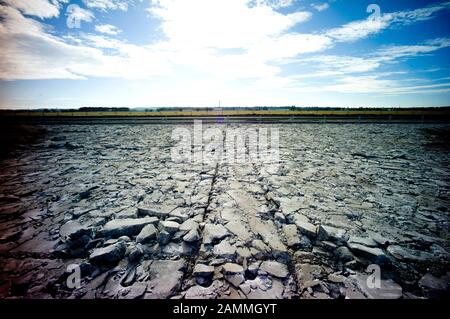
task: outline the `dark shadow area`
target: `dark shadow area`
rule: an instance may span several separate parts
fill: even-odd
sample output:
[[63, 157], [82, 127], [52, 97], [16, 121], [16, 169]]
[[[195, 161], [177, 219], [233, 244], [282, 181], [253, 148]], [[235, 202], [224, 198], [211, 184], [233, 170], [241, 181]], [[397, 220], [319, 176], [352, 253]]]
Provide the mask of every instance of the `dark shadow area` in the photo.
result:
[[47, 131], [46, 129], [41, 127], [32, 125], [12, 124], [4, 124], [0, 126], [0, 157], [4, 157], [15, 150], [19, 150], [27, 148], [37, 140], [45, 135]]
[[427, 139], [426, 146], [432, 148], [438, 148], [446, 150], [450, 150], [450, 127], [443, 127], [441, 128], [425, 128], [424, 131], [425, 134]]

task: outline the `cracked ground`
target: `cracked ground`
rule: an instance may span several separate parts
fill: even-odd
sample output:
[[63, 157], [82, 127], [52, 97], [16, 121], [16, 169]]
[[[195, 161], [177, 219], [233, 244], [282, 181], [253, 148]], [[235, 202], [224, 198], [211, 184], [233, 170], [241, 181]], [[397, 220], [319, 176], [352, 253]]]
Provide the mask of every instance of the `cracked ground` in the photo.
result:
[[[170, 138], [175, 125], [47, 125], [45, 134], [30, 145], [20, 145], [0, 161], [0, 298], [342, 298], [436, 298], [449, 296], [449, 193], [450, 155], [448, 144], [448, 126], [411, 124], [284, 124], [280, 126], [280, 161], [277, 167], [263, 161], [192, 163], [177, 163], [171, 160], [171, 149], [177, 143]], [[379, 267], [380, 285], [375, 288], [369, 286], [371, 264]], [[67, 284], [72, 275], [70, 265], [76, 265], [80, 271], [80, 285], [72, 288]], [[274, 125], [241, 125], [239, 127], [266, 128]], [[209, 125], [226, 133], [227, 125]]]

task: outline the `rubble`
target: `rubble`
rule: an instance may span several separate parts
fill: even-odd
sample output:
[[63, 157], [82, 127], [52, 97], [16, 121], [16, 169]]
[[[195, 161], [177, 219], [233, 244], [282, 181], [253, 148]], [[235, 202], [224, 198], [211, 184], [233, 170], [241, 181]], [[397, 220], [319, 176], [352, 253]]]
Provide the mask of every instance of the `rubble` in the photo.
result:
[[[280, 165], [258, 161], [235, 163], [215, 161], [204, 163], [172, 161], [170, 151], [175, 142], [171, 138], [171, 125], [54, 125], [46, 127], [50, 139], [35, 142], [31, 148], [1, 159], [0, 180], [0, 250], [0, 298], [314, 298], [449, 298], [450, 245], [448, 236], [450, 158], [447, 151], [429, 147], [423, 125], [334, 125], [286, 124], [280, 127]], [[64, 281], [68, 274], [67, 265], [80, 265], [82, 272], [82, 289], [66, 289]], [[380, 267], [381, 289], [367, 287], [368, 269], [371, 265]], [[228, 124], [210, 125], [224, 132]], [[263, 127], [257, 124], [237, 124], [255, 128]]]
[[158, 234], [158, 230], [156, 228], [153, 224], [148, 224], [143, 228], [137, 236], [136, 238], [136, 242], [139, 243], [146, 243], [151, 241], [157, 238]]
[[207, 224], [204, 226], [203, 235], [203, 243], [207, 244], [211, 244], [215, 242], [219, 241], [224, 238], [229, 234], [227, 230], [223, 225]]
[[289, 273], [287, 266], [281, 263], [274, 261], [265, 261], [260, 265], [259, 270], [260, 272], [264, 272], [277, 278], [283, 278], [281, 279], [288, 277]]
[[[402, 287], [390, 279], [384, 280], [380, 279], [379, 287], [370, 281], [372, 280], [368, 279], [368, 275], [362, 275], [351, 276], [349, 280], [359, 291], [363, 294], [364, 298], [373, 299], [398, 299], [402, 297]], [[368, 282], [372, 283], [369, 285]]]
[[164, 221], [160, 223], [162, 224], [161, 225], [162, 229], [166, 231], [171, 234], [176, 233], [174, 232], [178, 231], [180, 225], [176, 222], [172, 221]]
[[367, 247], [360, 244], [353, 243], [349, 243], [349, 248], [355, 253], [367, 258], [372, 261], [378, 264], [385, 264], [389, 262], [389, 260], [385, 253], [382, 249], [378, 248]]
[[193, 275], [197, 276], [201, 276], [206, 277], [211, 276], [214, 272], [214, 267], [202, 264], [196, 264], [193, 270]]
[[391, 245], [387, 247], [387, 251], [397, 259], [402, 260], [414, 262], [420, 262], [434, 259], [433, 255], [427, 252], [415, 250], [400, 246], [396, 245]]
[[343, 229], [336, 228], [330, 226], [320, 225], [317, 230], [317, 236], [319, 240], [331, 240], [336, 243], [339, 244], [343, 244], [348, 241], [348, 236], [346, 236], [346, 231]]
[[99, 232], [99, 236], [108, 237], [112, 237], [114, 238], [122, 236], [130, 236], [137, 235], [146, 225], [151, 224], [155, 225], [160, 221], [155, 217], [145, 217], [147, 218], [125, 219], [118, 219], [110, 221], [104, 225], [103, 229]]
[[295, 224], [301, 233], [311, 238], [315, 238], [317, 234], [317, 226], [314, 225], [308, 222], [305, 222], [297, 220], [296, 219]]
[[126, 245], [122, 240], [116, 243], [105, 247], [95, 249], [89, 256], [89, 261], [94, 264], [113, 264], [118, 262], [124, 257], [126, 250]]
[[447, 296], [450, 292], [450, 272], [447, 272], [447, 274], [441, 277], [436, 277], [429, 273], [425, 274], [419, 281], [418, 283], [420, 287], [424, 292], [427, 297], [434, 298], [442, 298]]

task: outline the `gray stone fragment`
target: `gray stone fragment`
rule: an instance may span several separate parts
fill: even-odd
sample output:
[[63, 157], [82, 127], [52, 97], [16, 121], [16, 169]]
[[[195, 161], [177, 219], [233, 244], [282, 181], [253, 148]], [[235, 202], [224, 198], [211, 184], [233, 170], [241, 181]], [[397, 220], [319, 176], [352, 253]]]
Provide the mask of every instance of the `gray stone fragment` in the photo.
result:
[[146, 225], [141, 231], [136, 238], [136, 242], [139, 243], [146, 243], [156, 239], [158, 234], [158, 230], [156, 228], [153, 224], [148, 224], [150, 225]]
[[280, 199], [280, 206], [282, 211], [284, 215], [288, 215], [294, 213], [300, 209], [306, 207], [302, 198], [296, 197], [291, 198], [287, 197], [283, 197], [281, 198]]
[[84, 235], [86, 235], [90, 237], [92, 236], [92, 229], [88, 227], [83, 226], [77, 221], [70, 221], [61, 226], [61, 227], [59, 231], [60, 236], [65, 239], [73, 241], [78, 239]]
[[248, 299], [283, 299], [283, 292], [285, 288], [282, 282], [278, 279], [258, 276], [253, 280], [248, 280], [241, 284], [240, 287], [245, 294]]
[[345, 279], [345, 277], [341, 275], [337, 274], [329, 274], [327, 278], [328, 280], [329, 281], [335, 283], [343, 283]]
[[197, 229], [191, 229], [187, 234], [183, 236], [183, 240], [189, 243], [196, 242], [201, 239], [198, 231]]
[[244, 274], [244, 268], [240, 265], [232, 263], [227, 263], [222, 266], [222, 271], [224, 275], [226, 280], [234, 286], [239, 288], [239, 285], [245, 281]]
[[351, 250], [356, 254], [362, 255], [364, 257], [378, 264], [385, 264], [389, 262], [388, 258], [382, 249], [378, 248], [374, 248], [368, 247], [358, 244], [353, 244], [349, 243], [348, 245]]
[[151, 263], [149, 270], [149, 275], [150, 279], [147, 285], [147, 291], [144, 298], [155, 299], [165, 299], [171, 296], [178, 291], [181, 286], [183, 275], [183, 271], [185, 267], [185, 261], [181, 259], [176, 261], [168, 260], [156, 260]]
[[337, 248], [334, 253], [335, 253], [336, 257], [342, 262], [345, 263], [354, 259], [354, 256], [348, 248], [344, 246], [340, 246], [342, 247]]
[[199, 226], [197, 222], [196, 221], [192, 219], [188, 219], [179, 226], [179, 230], [184, 231], [188, 231], [188, 232], [192, 230], [197, 230]]
[[161, 224], [162, 229], [166, 231], [171, 234], [176, 232], [177, 231], [178, 231], [180, 225], [176, 222], [172, 221], [162, 221]]
[[223, 290], [222, 283], [221, 283], [217, 280], [216, 280], [208, 287], [203, 287], [199, 285], [196, 285], [189, 288], [186, 292], [184, 298], [187, 299], [215, 299], [219, 297], [219, 293]]
[[171, 238], [172, 238], [172, 234], [171, 234], [165, 230], [163, 230], [159, 232], [158, 241], [160, 245], [165, 245], [170, 242]]
[[435, 258], [429, 253], [425, 252], [411, 249], [397, 245], [392, 245], [388, 246], [387, 251], [395, 258], [402, 261], [417, 262], [423, 262], [428, 260], [432, 260]]
[[319, 281], [316, 281], [322, 277], [323, 268], [321, 267], [322, 266], [305, 263], [306, 264], [297, 264], [295, 267], [298, 283], [301, 289], [308, 288], [306, 287], [311, 287], [312, 284], [316, 285]]
[[368, 237], [364, 237], [350, 236], [349, 240], [347, 241], [350, 243], [354, 243], [363, 245], [369, 247], [377, 247], [378, 245], [372, 238]]
[[312, 243], [310, 239], [305, 235], [301, 235], [303, 236], [300, 236], [300, 240], [299, 247], [303, 249], [304, 250], [311, 250], [312, 248]]
[[275, 220], [281, 223], [285, 223], [286, 221], [286, 220], [285, 216], [281, 213], [278, 212], [274, 214], [274, 216]]
[[251, 257], [252, 255], [251, 250], [249, 248], [245, 247], [240, 247], [236, 249], [236, 251], [238, 258], [238, 262], [242, 262], [245, 259], [247, 259]]
[[299, 222], [304, 223], [310, 223], [309, 218], [304, 215], [297, 213], [296, 213], [292, 215], [293, 217], [293, 222], [295, 223]]
[[370, 299], [397, 299], [401, 298], [402, 294], [402, 287], [390, 279], [388, 280], [380, 280], [380, 286], [378, 287], [372, 282], [368, 275], [360, 275], [352, 276], [351, 279], [354, 279], [358, 288], [362, 291], [365, 296]]
[[427, 296], [430, 298], [439, 298], [444, 297], [449, 295], [450, 291], [450, 275], [440, 277], [436, 277], [429, 273], [426, 273], [419, 281], [419, 285]]
[[134, 282], [131, 286], [127, 287], [127, 291], [126, 295], [123, 296], [124, 299], [139, 299], [143, 297], [147, 289], [147, 284], [143, 282]]
[[200, 276], [207, 277], [212, 276], [212, 275], [214, 272], [214, 267], [203, 264], [196, 264], [193, 270], [193, 275], [196, 276]]
[[112, 264], [116, 263], [121, 260], [124, 256], [126, 251], [126, 245], [122, 240], [116, 243], [105, 247], [95, 249], [89, 257], [89, 261], [94, 264]]
[[313, 257], [314, 256], [319, 257], [323, 259], [325, 259], [329, 257], [330, 255], [330, 253], [322, 248], [317, 246], [314, 246], [312, 250]]
[[125, 236], [120, 236], [117, 240], [119, 241], [130, 242], [131, 240], [129, 237], [124, 235]]
[[218, 224], [212, 224], [208, 223], [210, 224], [206, 224], [203, 230], [203, 243], [205, 244], [209, 244], [214, 243], [221, 240], [230, 234], [228, 233], [227, 229], [222, 225]]
[[178, 207], [169, 212], [169, 219], [175, 219], [179, 220], [177, 222], [181, 223], [189, 219], [190, 215], [190, 214], [187, 210], [182, 207]]
[[343, 229], [338, 228], [329, 226], [321, 225], [318, 228], [318, 237], [316, 237], [320, 240], [331, 240], [339, 244], [343, 244], [344, 243], [348, 240], [348, 236], [346, 235], [346, 231]]
[[184, 242], [177, 243], [173, 242], [166, 244], [162, 250], [163, 253], [168, 255], [175, 256], [190, 256], [193, 250], [191, 245], [188, 244]]
[[286, 265], [275, 261], [263, 261], [261, 265], [259, 269], [259, 270], [267, 273], [273, 276], [279, 278], [283, 278], [281, 279], [288, 277], [289, 273], [288, 269]]
[[128, 258], [131, 262], [135, 262], [139, 260], [143, 255], [144, 254], [144, 250], [141, 244], [138, 244], [131, 248], [129, 253]]
[[181, 218], [177, 217], [173, 216], [175, 217], [169, 217], [164, 220], [166, 221], [170, 221], [175, 222], [179, 224], [180, 224], [184, 221]]
[[239, 273], [237, 274], [227, 274], [225, 275], [225, 279], [229, 282], [235, 287], [238, 288], [245, 280], [245, 278], [243, 274]]
[[257, 273], [259, 269], [261, 262], [257, 261], [258, 262], [254, 262], [249, 265], [248, 264], [247, 270], [249, 273], [255, 276], [256, 276]]
[[252, 246], [258, 250], [258, 251], [262, 253], [261, 255], [267, 254], [270, 253], [270, 249], [262, 240], [256, 239], [252, 241]]
[[316, 236], [317, 231], [317, 227], [314, 225], [308, 222], [304, 222], [299, 220], [295, 220], [295, 224], [298, 228], [301, 233], [311, 238], [315, 238]]
[[165, 219], [169, 214], [169, 212], [164, 211], [157, 208], [153, 208], [144, 206], [141, 206], [137, 208], [137, 212], [138, 216], [149, 216], [156, 217], [160, 219]]
[[334, 252], [337, 248], [337, 245], [332, 242], [328, 241], [323, 241], [322, 240], [321, 245], [325, 250]]
[[377, 233], [372, 232], [368, 232], [370, 236], [370, 238], [376, 242], [379, 245], [383, 247], [385, 247], [389, 245], [390, 244], [394, 244], [394, 241], [387, 238]]
[[296, 247], [300, 245], [300, 239], [298, 234], [296, 225], [288, 224], [290, 225], [285, 225], [283, 226], [283, 230], [286, 240], [288, 247]]
[[218, 244], [214, 246], [213, 252], [217, 257], [232, 260], [235, 256], [236, 252], [236, 248], [235, 247], [231, 245], [227, 241], [223, 241]]
[[237, 236], [241, 240], [244, 242], [251, 240], [251, 233], [246, 228], [242, 222], [230, 221], [225, 226], [229, 231]]
[[224, 273], [227, 274], [243, 274], [244, 270], [244, 268], [240, 265], [233, 263], [227, 263], [222, 266], [222, 268]]
[[124, 235], [129, 236], [133, 236], [138, 234], [146, 225], [151, 224], [155, 225], [159, 222], [158, 218], [154, 217], [144, 217], [146, 218], [128, 219], [119, 219], [113, 220], [105, 224], [103, 228], [100, 232], [100, 236], [107, 237], [119, 237]]
[[259, 234], [266, 245], [270, 247], [272, 255], [275, 259], [279, 258], [284, 260], [288, 258], [288, 253], [286, 245], [282, 242], [275, 225], [271, 220], [266, 221], [253, 217], [249, 219], [250, 227], [255, 234]]

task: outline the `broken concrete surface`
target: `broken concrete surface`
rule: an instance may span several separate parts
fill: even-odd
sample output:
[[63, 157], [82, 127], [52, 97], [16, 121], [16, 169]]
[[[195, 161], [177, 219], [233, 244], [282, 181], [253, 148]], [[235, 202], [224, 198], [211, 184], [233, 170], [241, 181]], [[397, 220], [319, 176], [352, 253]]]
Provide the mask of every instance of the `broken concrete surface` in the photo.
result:
[[[270, 163], [258, 162], [237, 163], [215, 162], [202, 164], [173, 162], [170, 157], [172, 127], [155, 125], [78, 125], [48, 126], [49, 141], [42, 140], [3, 159], [0, 171], [0, 297], [5, 298], [379, 298], [437, 297], [448, 296], [449, 241], [448, 237], [450, 154], [439, 148], [431, 148], [422, 125], [286, 125], [280, 127], [280, 165], [275, 171]], [[377, 262], [381, 268], [382, 291], [367, 287], [367, 266]], [[68, 265], [79, 265], [82, 275], [80, 288], [67, 288]], [[217, 125], [218, 129], [225, 130], [227, 125]]]

